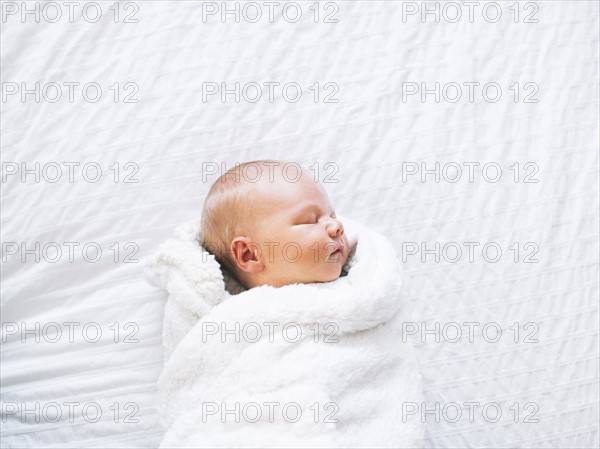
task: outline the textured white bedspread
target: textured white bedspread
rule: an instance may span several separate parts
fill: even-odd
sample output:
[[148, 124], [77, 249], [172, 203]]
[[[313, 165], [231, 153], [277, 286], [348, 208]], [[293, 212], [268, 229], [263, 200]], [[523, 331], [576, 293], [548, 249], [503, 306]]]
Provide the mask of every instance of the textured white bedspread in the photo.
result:
[[[338, 2], [337, 23], [315, 23], [309, 15], [312, 2], [300, 2], [305, 15], [298, 23], [288, 23], [278, 15], [273, 23], [202, 21], [202, 2], [137, 2], [136, 23], [121, 23], [132, 7], [121, 4], [119, 23], [114, 23], [110, 3], [102, 3], [104, 15], [96, 24], [84, 21], [78, 8], [74, 23], [21, 22], [12, 15], [1, 25], [2, 83], [97, 82], [104, 91], [98, 103], [85, 102], [79, 89], [72, 103], [65, 97], [55, 103], [9, 96], [1, 104], [2, 163], [81, 163], [71, 184], [66, 170], [56, 183], [8, 174], [14, 165], [3, 166], [1, 242], [26, 242], [29, 248], [55, 241], [66, 252], [65, 242], [96, 243], [104, 250], [98, 263], [88, 262], [77, 249], [72, 263], [65, 254], [57, 263], [12, 254], [14, 247], [2, 248], [2, 447], [157, 447], [162, 436], [156, 409], [156, 382], [162, 367], [161, 332], [165, 296], [144, 283], [141, 263], [122, 263], [136, 246], [135, 260], [151, 254], [179, 223], [200, 216], [201, 204], [215, 175], [203, 180], [203, 164], [272, 158], [319, 166], [321, 178], [337, 163], [336, 183], [324, 184], [338, 212], [363, 222], [388, 236], [406, 256], [403, 292], [413, 302], [418, 330], [440, 328], [438, 335], [406, 335], [414, 341], [429, 408], [440, 407], [441, 419], [426, 415], [426, 447], [599, 447], [598, 301], [599, 287], [598, 1], [538, 1], [537, 23], [524, 23], [525, 3], [521, 2], [519, 23], [514, 22], [509, 2], [502, 2], [503, 18], [494, 24], [482, 19], [479, 7], [472, 22], [402, 20], [402, 2]], [[202, 83], [298, 82], [305, 93], [300, 101], [219, 102], [216, 95], [202, 102]], [[402, 83], [499, 83], [504, 93], [495, 104], [477, 94], [473, 100], [452, 102], [413, 95], [402, 101]], [[410, 176], [403, 182], [403, 170], [424, 163], [431, 169], [437, 161], [452, 178], [454, 163], [479, 162], [472, 184], [465, 169], [458, 183]], [[43, 419], [11, 412], [10, 404], [35, 410], [36, 401], [41, 409], [49, 403], [78, 402], [73, 418]], [[503, 413], [496, 423], [484, 420], [479, 406], [470, 420], [464, 404], [498, 404]], [[36, 327], [58, 322], [63, 334], [60, 339], [49, 326], [40, 342], [9, 325]], [[104, 171], [98, 183], [86, 182], [80, 175], [81, 164], [97, 162]], [[493, 161], [503, 169], [499, 182], [484, 181], [480, 167]], [[102, 329], [102, 338], [94, 344], [81, 337], [82, 328], [93, 321]], [[424, 242], [428, 250], [452, 242], [437, 264], [434, 255], [410, 254]], [[137, 183], [122, 183], [128, 161], [138, 165]], [[338, 85], [337, 103], [323, 103], [327, 81]], [[128, 81], [138, 86], [137, 103], [123, 103]], [[97, 423], [81, 410], [92, 402], [103, 412]], [[504, 250], [498, 263], [492, 245], [484, 260], [480, 248], [492, 241]], [[320, 82], [320, 101], [314, 103], [310, 86]], [[66, 322], [77, 322], [72, 343], [68, 340]], [[537, 104], [522, 101], [534, 87], [535, 82]], [[456, 411], [453, 402], [463, 407], [462, 419], [451, 423]], [[466, 242], [479, 243], [470, 262]], [[464, 251], [459, 261], [451, 263], [457, 245]], [[120, 163], [120, 182], [113, 180], [115, 163]], [[114, 82], [120, 83], [118, 103], [114, 101]], [[452, 343], [457, 327], [464, 333], [460, 341]], [[495, 417], [495, 405], [487, 407], [486, 418]], [[514, 183], [515, 162], [519, 162], [519, 182]], [[538, 263], [523, 263], [532, 252]], [[473, 339], [464, 337], [472, 321]], [[498, 327], [502, 337], [493, 344]], [[539, 422], [523, 422], [531, 415]]]

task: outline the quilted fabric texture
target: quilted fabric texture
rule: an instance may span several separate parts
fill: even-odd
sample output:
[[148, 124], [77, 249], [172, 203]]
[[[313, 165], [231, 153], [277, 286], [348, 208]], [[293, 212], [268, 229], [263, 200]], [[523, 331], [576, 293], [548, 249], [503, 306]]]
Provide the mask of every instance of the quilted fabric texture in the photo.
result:
[[[117, 23], [109, 3], [102, 3], [103, 16], [96, 22], [83, 20], [78, 8], [71, 24], [66, 7], [57, 23], [3, 15], [1, 42], [2, 81], [12, 88], [53, 82], [98, 83], [103, 92], [97, 103], [84, 100], [79, 86], [71, 103], [65, 86], [61, 100], [51, 103], [52, 87], [38, 103], [32, 94], [21, 101], [20, 92], [2, 99], [2, 163], [61, 164], [64, 176], [56, 182], [7, 174], [16, 166], [3, 166], [1, 242], [59, 244], [67, 255], [64, 242], [97, 243], [104, 251], [97, 263], [85, 260], [78, 248], [72, 262], [65, 255], [54, 263], [14, 254], [15, 245], [2, 249], [2, 323], [36, 324], [79, 322], [73, 343], [65, 336], [54, 343], [2, 327], [2, 447], [157, 447], [163, 434], [156, 411], [156, 382], [162, 367], [161, 335], [165, 296], [144, 283], [142, 261], [182, 223], [199, 217], [203, 200], [216, 176], [205, 170], [259, 158], [283, 159], [314, 168], [338, 212], [361, 221], [389, 237], [404, 257], [403, 291], [413, 305], [415, 320], [405, 328], [414, 345], [424, 382], [426, 406], [398, 419], [425, 419], [427, 447], [599, 447], [598, 307], [599, 283], [598, 1], [541, 1], [518, 4], [519, 17], [501, 1], [502, 18], [495, 23], [482, 19], [482, 6], [475, 8], [472, 22], [462, 1], [462, 18], [455, 22], [409, 14], [411, 1], [340, 1], [321, 4], [316, 24], [310, 2], [298, 2], [304, 14], [296, 24], [282, 19], [279, 8], [272, 23], [202, 17], [203, 2], [122, 2]], [[256, 103], [213, 94], [203, 102], [203, 88], [240, 83], [298, 83], [304, 91], [299, 102], [284, 101], [279, 90], [271, 103], [266, 89]], [[54, 422], [8, 411], [7, 404], [34, 409], [38, 405], [78, 401], [72, 421], [66, 414]], [[83, 325], [92, 321], [103, 329], [102, 338], [93, 344], [80, 338]], [[94, 162], [104, 169], [99, 182], [87, 182], [81, 174], [82, 165]], [[81, 412], [82, 406], [95, 401], [104, 413], [95, 423]], [[443, 86], [438, 103], [433, 92], [421, 100], [422, 82], [430, 89], [438, 82]], [[479, 87], [494, 82], [503, 90], [497, 102], [493, 84], [485, 99]], [[431, 169], [440, 164], [439, 183], [431, 173], [421, 180], [422, 168]], [[78, 162], [72, 183], [63, 163]], [[466, 83], [480, 83], [471, 102]], [[476, 163], [471, 183], [465, 163]], [[459, 165], [463, 177], [450, 183]], [[114, 322], [121, 331], [116, 343], [113, 337]], [[462, 87], [462, 97], [456, 101], [456, 85]], [[338, 23], [323, 21], [332, 12]], [[108, 249], [118, 241], [121, 253]], [[133, 342], [123, 342], [133, 328]], [[123, 22], [129, 13], [139, 21]]]

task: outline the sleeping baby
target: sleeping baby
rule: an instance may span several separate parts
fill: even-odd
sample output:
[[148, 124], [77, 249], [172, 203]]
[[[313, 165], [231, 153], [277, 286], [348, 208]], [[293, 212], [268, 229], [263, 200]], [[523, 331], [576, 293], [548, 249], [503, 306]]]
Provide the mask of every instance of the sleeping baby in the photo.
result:
[[[284, 175], [285, 162], [264, 160], [237, 165], [224, 174], [214, 183], [207, 196], [202, 216], [200, 240], [204, 248], [215, 255], [216, 259], [246, 288], [267, 285], [278, 287], [295, 283], [329, 282], [338, 278], [347, 259], [350, 247], [342, 222], [338, 219], [323, 188], [305, 171], [291, 179]], [[248, 174], [250, 170], [256, 171], [252, 175]]]
[[201, 220], [183, 224], [147, 263], [146, 279], [167, 292], [163, 334], [165, 366], [158, 383], [160, 416], [166, 431], [160, 447], [374, 447], [417, 448], [422, 446], [423, 423], [409, 413], [422, 403], [422, 383], [411, 345], [402, 342], [402, 322], [409, 319], [400, 294], [400, 262], [393, 245], [386, 237], [349, 218], [337, 216], [324, 190], [305, 170], [291, 181], [284, 170], [285, 162], [264, 160], [238, 165], [216, 180], [206, 197]]

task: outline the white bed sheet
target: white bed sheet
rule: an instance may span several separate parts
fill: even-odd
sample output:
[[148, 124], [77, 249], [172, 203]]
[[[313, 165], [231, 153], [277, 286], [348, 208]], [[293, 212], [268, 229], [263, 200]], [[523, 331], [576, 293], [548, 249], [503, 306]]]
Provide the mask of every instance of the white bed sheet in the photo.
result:
[[[2, 162], [97, 162], [105, 169], [98, 183], [76, 182], [21, 182], [13, 175], [2, 185], [2, 242], [99, 243], [104, 255], [98, 263], [63, 258], [56, 264], [9, 256], [2, 264], [2, 323], [41, 324], [79, 322], [73, 344], [64, 335], [58, 343], [21, 341], [4, 327], [2, 350], [2, 447], [156, 447], [161, 437], [155, 402], [155, 387], [162, 360], [160, 336], [165, 296], [144, 283], [141, 263], [114, 263], [110, 247], [114, 242], [138, 244], [137, 260], [151, 253], [182, 221], [198, 217], [213, 175], [203, 182], [202, 164], [273, 158], [296, 161], [304, 165], [337, 163], [339, 183], [325, 184], [338, 210], [387, 234], [401, 251], [403, 242], [499, 242], [505, 249], [513, 243], [537, 242], [539, 264], [513, 263], [508, 251], [499, 263], [476, 262], [438, 263], [407, 257], [404, 291], [414, 304], [415, 318], [428, 324], [471, 321], [500, 323], [506, 336], [512, 323], [537, 322], [539, 343], [527, 345], [504, 338], [499, 342], [416, 343], [428, 404], [472, 401], [520, 404], [535, 402], [539, 407], [537, 424], [525, 424], [506, 414], [498, 423], [427, 420], [427, 447], [598, 447], [598, 2], [539, 2], [539, 23], [487, 22], [432, 23], [402, 22], [401, 2], [339, 2], [338, 23], [234, 23], [202, 22], [200, 2], [138, 2], [137, 24], [114, 23], [107, 15], [99, 22], [20, 23], [11, 19], [2, 24], [2, 82], [99, 82], [106, 90], [100, 102], [2, 102]], [[233, 103], [201, 102], [201, 85], [206, 82], [337, 82], [339, 103], [285, 102]], [[505, 89], [502, 102], [401, 102], [401, 82], [407, 82], [499, 82]], [[402, 162], [498, 162], [504, 170], [501, 182], [401, 182]], [[8, 403], [38, 403], [78, 401], [73, 422], [64, 418], [55, 423], [7, 413]], [[539, 104], [507, 101], [508, 87], [516, 81], [537, 83]], [[538, 184], [513, 183], [509, 165], [531, 161], [539, 164]], [[109, 166], [115, 162], [139, 164], [138, 183], [113, 183]], [[136, 82], [138, 103], [112, 102], [107, 88], [114, 83]], [[90, 321], [102, 327], [103, 339], [89, 344], [77, 332]], [[82, 416], [81, 407], [96, 402], [104, 414], [98, 423]], [[135, 343], [124, 343], [127, 322], [136, 325]], [[116, 344], [110, 326], [116, 322], [121, 330]], [[134, 410], [133, 422], [124, 422], [124, 414]], [[114, 403], [121, 412], [115, 423]]]

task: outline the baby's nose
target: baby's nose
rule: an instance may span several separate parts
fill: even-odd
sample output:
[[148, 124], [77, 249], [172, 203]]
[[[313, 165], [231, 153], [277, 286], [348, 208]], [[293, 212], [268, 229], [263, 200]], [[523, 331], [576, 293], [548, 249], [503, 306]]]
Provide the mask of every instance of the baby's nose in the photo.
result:
[[328, 231], [331, 237], [337, 237], [343, 234], [344, 230], [344, 228], [341, 222], [337, 219], [333, 219], [331, 223], [328, 226]]

